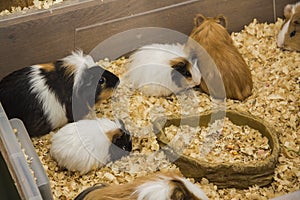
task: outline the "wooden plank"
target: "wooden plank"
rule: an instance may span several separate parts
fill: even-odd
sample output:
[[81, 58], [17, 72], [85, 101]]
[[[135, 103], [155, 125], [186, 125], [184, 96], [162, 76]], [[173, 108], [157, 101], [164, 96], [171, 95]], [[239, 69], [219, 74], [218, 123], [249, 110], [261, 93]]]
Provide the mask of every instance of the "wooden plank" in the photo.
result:
[[78, 2], [57, 7], [50, 10], [38, 11], [35, 13], [30, 13], [21, 17], [16, 17], [12, 16], [3, 18], [0, 22], [0, 78], [12, 71], [28, 65], [52, 61], [65, 56], [74, 50], [74, 35], [76, 27], [85, 26], [99, 22], [110, 20], [117, 17], [127, 16], [135, 13], [142, 12], [181, 1], [179, 0], [153, 1], [145, 0], [111, 0], [107, 1], [93, 0], [92, 1]]
[[[48, 10], [39, 11], [33, 10], [24, 15], [13, 15], [5, 17], [0, 17], [0, 78], [12, 71], [28, 65], [52, 61], [65, 56], [76, 47], [82, 48], [87, 52], [100, 42], [113, 35], [129, 29], [148, 26], [155, 26], [164, 27], [181, 32], [185, 34], [189, 34], [193, 26], [193, 19], [196, 13], [202, 13], [208, 16], [213, 16], [217, 14], [222, 13], [228, 17], [229, 23], [228, 31], [238, 31], [242, 29], [244, 25], [250, 23], [255, 16], [260, 22], [272, 22], [274, 19], [274, 13], [273, 0], [267, 0], [263, 1], [257, 0], [181, 0], [166, 0], [162, 1], [142, 0], [88, 0], [84, 1], [76, 0], [67, 1], [63, 4], [55, 6]], [[281, 9], [289, 0], [275, 0], [280, 2], [276, 8]]]
[[257, 0], [248, 1], [234, 0], [229, 1], [223, 0], [203, 0], [201, 1], [187, 1], [157, 9], [138, 14], [99, 23], [92, 26], [82, 27], [76, 29], [75, 39], [76, 43], [75, 42], [76, 47], [83, 49], [87, 52], [90, 52], [97, 44], [115, 34], [131, 29], [143, 27], [162, 27], [181, 32], [184, 34], [189, 35], [193, 27], [193, 18], [197, 13], [201, 13], [207, 16], [214, 16], [221, 13], [228, 17], [229, 24], [228, 28], [229, 32], [241, 30], [245, 24], [249, 24], [255, 16], [261, 22], [273, 22], [273, 4], [272, 0], [263, 1]]

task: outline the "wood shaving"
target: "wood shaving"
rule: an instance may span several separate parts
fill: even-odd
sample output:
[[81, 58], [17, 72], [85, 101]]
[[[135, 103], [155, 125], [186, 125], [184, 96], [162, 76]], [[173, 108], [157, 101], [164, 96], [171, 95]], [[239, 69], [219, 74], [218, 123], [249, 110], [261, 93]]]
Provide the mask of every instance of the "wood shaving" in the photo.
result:
[[223, 120], [217, 120], [207, 127], [193, 127], [186, 125], [182, 125], [178, 127], [173, 125], [166, 127], [164, 130], [168, 140], [172, 142], [168, 144], [177, 151], [193, 158], [213, 163], [220, 163], [224, 162], [237, 163], [250, 163], [263, 160], [271, 154], [271, 149], [268, 143], [268, 138], [263, 136], [259, 131], [249, 127], [250, 126], [240, 126], [233, 124], [226, 116]]
[[[202, 188], [210, 199], [218, 200], [236, 199], [256, 199], [265, 200], [300, 189], [300, 158], [299, 154], [300, 146], [300, 56], [300, 52], [283, 51], [276, 46], [277, 35], [284, 20], [278, 19], [276, 23], [260, 23], [255, 19], [240, 32], [231, 34], [235, 44], [250, 67], [254, 83], [253, 94], [243, 102], [227, 99], [225, 107], [253, 114], [261, 118], [273, 126], [279, 137], [281, 148], [278, 163], [275, 170], [274, 180], [270, 185], [263, 187], [253, 186], [243, 190], [232, 188], [220, 189], [215, 185], [204, 178], [195, 184]], [[146, 175], [158, 170], [168, 170], [178, 168], [173, 164], [168, 162], [164, 154], [160, 152], [155, 135], [152, 131], [151, 123], [155, 118], [172, 114], [197, 114], [210, 109], [214, 106], [210, 98], [196, 89], [192, 89], [182, 94], [161, 98], [146, 97], [138, 92], [130, 90], [130, 86], [125, 87], [121, 84], [112, 98], [97, 106], [96, 110], [98, 117], [119, 118], [123, 119], [128, 129], [133, 135], [133, 151], [129, 156], [108, 165], [102, 168], [81, 176], [76, 172], [70, 172], [59, 168], [49, 153], [51, 136], [56, 132], [37, 138], [32, 138], [34, 145], [48, 175], [53, 193], [54, 199], [72, 199], [83, 190], [97, 183], [120, 184], [132, 181], [137, 177]], [[116, 74], [121, 76], [124, 72], [125, 57], [114, 61], [104, 60], [99, 63]], [[235, 146], [227, 146], [228, 149], [235, 149]]]

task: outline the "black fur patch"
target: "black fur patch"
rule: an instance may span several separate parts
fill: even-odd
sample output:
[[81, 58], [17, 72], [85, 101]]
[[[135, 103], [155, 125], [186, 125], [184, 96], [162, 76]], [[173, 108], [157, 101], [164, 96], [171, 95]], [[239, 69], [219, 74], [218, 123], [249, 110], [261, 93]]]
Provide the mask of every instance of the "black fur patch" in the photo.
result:
[[103, 90], [109, 88], [113, 88], [117, 86], [119, 82], [119, 78], [111, 72], [105, 70], [99, 66], [95, 66], [90, 68], [83, 73], [81, 79], [76, 88], [74, 88], [72, 102], [73, 113], [73, 117], [74, 121], [82, 119], [89, 111], [89, 109], [93, 107], [95, 103], [99, 101], [99, 96]]
[[182, 87], [182, 79], [183, 77], [187, 78], [191, 78], [192, 76], [188, 69], [189, 62], [178, 62], [176, 65], [172, 66], [173, 70], [172, 69], [171, 75], [172, 79], [178, 87]]
[[0, 82], [0, 100], [7, 115], [9, 119], [14, 118], [18, 118], [22, 120], [30, 136], [36, 136], [45, 134], [50, 132], [52, 128], [44, 115], [41, 102], [37, 101], [36, 94], [31, 93], [30, 90], [31, 85], [29, 81], [32, 69], [32, 67], [27, 67], [14, 72], [3, 78]]
[[131, 138], [130, 133], [126, 130], [122, 121], [120, 121], [122, 128], [121, 126], [122, 136], [120, 137], [113, 137], [111, 147], [110, 145], [109, 153], [111, 161], [114, 161], [120, 159], [121, 157], [129, 155], [129, 151], [130, 153], [132, 149], [132, 142]]

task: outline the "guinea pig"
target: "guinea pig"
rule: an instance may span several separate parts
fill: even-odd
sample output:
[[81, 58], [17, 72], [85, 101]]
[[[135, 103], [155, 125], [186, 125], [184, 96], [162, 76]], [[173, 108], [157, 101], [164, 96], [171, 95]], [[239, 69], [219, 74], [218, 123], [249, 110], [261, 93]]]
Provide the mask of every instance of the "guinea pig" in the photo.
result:
[[278, 47], [288, 50], [293, 50], [300, 51], [300, 2], [293, 4], [289, 4], [285, 6], [284, 11], [285, 20], [278, 35], [277, 42]]
[[149, 176], [140, 177], [129, 183], [120, 185], [102, 186], [95, 186], [88, 188], [80, 193], [74, 200], [128, 200], [193, 200], [208, 200], [208, 198], [202, 190], [198, 187], [185, 178], [180, 175], [176, 173], [163, 173], [159, 172]]
[[106, 118], [99, 118], [95, 119], [85, 119], [75, 122], [67, 124], [60, 129], [52, 136], [51, 141], [50, 154], [60, 167], [65, 168], [70, 171], [77, 171], [81, 174], [85, 174], [94, 169], [97, 169], [103, 166], [109, 162], [117, 160], [124, 156], [129, 155], [129, 153], [132, 149], [132, 143], [130, 133], [126, 130], [124, 125], [121, 120], [112, 121]]
[[23, 121], [31, 137], [43, 135], [67, 123], [79, 120], [83, 118], [90, 112], [94, 105], [104, 99], [108, 98], [112, 94], [113, 90], [119, 84], [119, 77], [97, 65], [89, 55], [83, 55], [83, 51], [77, 51], [64, 58], [52, 63], [34, 65], [15, 71], [3, 78], [0, 82], [0, 100], [9, 118], [18, 118]]
[[[190, 57], [198, 57], [198, 64], [202, 77], [200, 87], [204, 92], [209, 94], [215, 98], [228, 98], [232, 99], [243, 100], [252, 94], [253, 85], [251, 72], [248, 66], [236, 47], [234, 46], [232, 38], [226, 29], [227, 24], [227, 20], [225, 16], [219, 15], [213, 18], [209, 18], [199, 14], [194, 19], [194, 27], [185, 46], [186, 50], [190, 55]], [[207, 57], [203, 58], [201, 51], [206, 51], [210, 59]], [[219, 89], [223, 87], [223, 91]]]
[[138, 89], [144, 94], [148, 96], [168, 96], [173, 93], [177, 93], [183, 90], [194, 86], [200, 84], [201, 76], [199, 69], [196, 65], [196, 61], [193, 62], [188, 60], [187, 56], [183, 50], [183, 46], [179, 44], [150, 44], [137, 49], [129, 58], [129, 62], [126, 66], [126, 79], [133, 83], [133, 88]]

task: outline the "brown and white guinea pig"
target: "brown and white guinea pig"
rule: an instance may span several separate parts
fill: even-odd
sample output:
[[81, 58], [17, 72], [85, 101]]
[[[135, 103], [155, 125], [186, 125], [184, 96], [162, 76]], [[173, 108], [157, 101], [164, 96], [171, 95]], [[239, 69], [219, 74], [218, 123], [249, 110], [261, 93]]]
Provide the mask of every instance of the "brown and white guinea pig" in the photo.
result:
[[[202, 80], [200, 86], [203, 91], [216, 98], [224, 98], [226, 97], [232, 99], [243, 100], [251, 95], [253, 86], [252, 78], [250, 70], [248, 66], [236, 47], [234, 46], [232, 38], [226, 29], [227, 24], [227, 20], [225, 16], [219, 15], [213, 18], [206, 17], [200, 14], [198, 14], [194, 19], [194, 27], [189, 37], [186, 47], [186, 51], [189, 52], [191, 57], [196, 56], [198, 59], [198, 64], [202, 76]], [[206, 58], [201, 58], [199, 51], [197, 49], [198, 43], [205, 50], [210, 57], [212, 61]], [[223, 92], [218, 88], [223, 87]], [[220, 82], [217, 80], [219, 75]], [[222, 84], [217, 85], [218, 81]], [[216, 66], [215, 69], [211, 66]]]
[[64, 58], [53, 63], [39, 64], [23, 68], [13, 72], [5, 77], [0, 82], [0, 100], [9, 118], [20, 118], [24, 123], [31, 137], [47, 134], [54, 129], [62, 126], [67, 123], [79, 120], [88, 114], [95, 103], [107, 98], [111, 95], [113, 90], [119, 83], [119, 77], [97, 65], [89, 55], [84, 55], [82, 51], [77, 51]]
[[278, 47], [288, 50], [293, 50], [300, 51], [300, 2], [293, 4], [289, 4], [285, 6], [284, 11], [285, 20], [278, 35], [277, 42]]
[[129, 62], [126, 66], [127, 71], [125, 76], [133, 85], [134, 89], [138, 89], [147, 96], [168, 96], [173, 93], [177, 93], [181, 91], [199, 84], [201, 79], [201, 75], [195, 61], [188, 60], [187, 55], [183, 50], [183, 46], [179, 44], [150, 44], [137, 49], [129, 58]]
[[140, 177], [129, 183], [120, 185], [102, 186], [94, 186], [87, 189], [81, 192], [74, 200], [140, 200], [208, 200], [208, 198], [205, 194], [199, 187], [192, 183], [188, 180], [180, 175], [176, 173], [163, 173], [159, 172], [149, 176]]
[[65, 168], [70, 171], [77, 171], [81, 174], [84, 174], [94, 169], [97, 169], [103, 166], [109, 162], [117, 160], [124, 156], [128, 155], [132, 148], [132, 143], [130, 134], [126, 129], [122, 121], [120, 120], [112, 121], [106, 118], [99, 118], [95, 119], [86, 119], [67, 124], [60, 129], [52, 137], [51, 141], [50, 154], [59, 166]]

